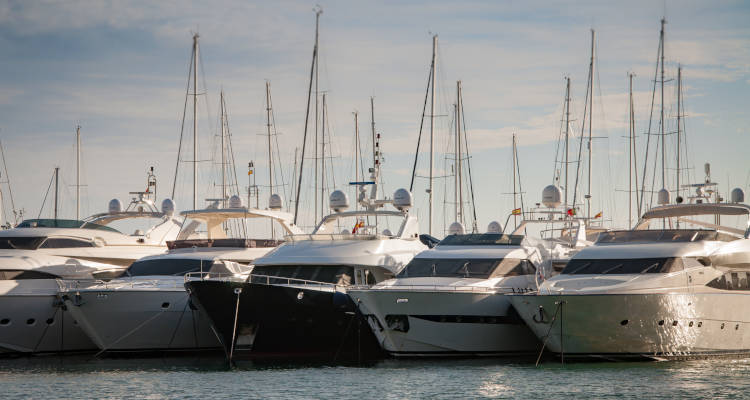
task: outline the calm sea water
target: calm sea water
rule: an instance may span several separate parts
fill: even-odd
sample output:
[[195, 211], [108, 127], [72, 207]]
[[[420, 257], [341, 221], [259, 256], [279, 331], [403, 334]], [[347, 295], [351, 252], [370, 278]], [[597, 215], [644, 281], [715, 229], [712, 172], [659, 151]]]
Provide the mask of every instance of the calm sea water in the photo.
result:
[[249, 363], [228, 368], [221, 358], [93, 359], [86, 357], [0, 359], [0, 398], [137, 398], [150, 399], [173, 398], [284, 398], [446, 398], [658, 398], [750, 398], [750, 360], [715, 360], [668, 362], [612, 363], [580, 363], [561, 365], [551, 360], [535, 368], [533, 362], [505, 361], [494, 359], [470, 360], [385, 360], [363, 367], [316, 365], [261, 365]]

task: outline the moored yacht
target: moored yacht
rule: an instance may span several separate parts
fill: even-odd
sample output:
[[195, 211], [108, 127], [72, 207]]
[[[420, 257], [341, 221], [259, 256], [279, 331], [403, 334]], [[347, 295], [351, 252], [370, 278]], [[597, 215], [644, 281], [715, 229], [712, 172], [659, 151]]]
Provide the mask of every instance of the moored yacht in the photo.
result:
[[[587, 245], [585, 227], [580, 221], [569, 217], [563, 212], [544, 208], [526, 213], [526, 217], [510, 235], [501, 233], [499, 223], [491, 223], [486, 234], [450, 234], [434, 248], [420, 253], [393, 279], [379, 283], [369, 288], [358, 287], [348, 291], [349, 295], [358, 306], [384, 350], [394, 356], [517, 355], [535, 351], [539, 346], [539, 342], [513, 309], [505, 294], [535, 291], [541, 281], [557, 272], [555, 268], [569, 259], [571, 255]], [[539, 224], [547, 237], [534, 239], [523, 234], [532, 228]]]
[[566, 356], [592, 356], [616, 359], [623, 358], [640, 358], [659, 359], [749, 353], [750, 349], [750, 320], [744, 311], [749, 305], [750, 281], [750, 206], [743, 204], [744, 195], [739, 188], [732, 192], [732, 203], [709, 202], [708, 196], [696, 198], [691, 204], [671, 204], [655, 207], [644, 214], [633, 230], [601, 233], [596, 243], [575, 255], [560, 274], [544, 282], [536, 295], [510, 295], [513, 305], [527, 324], [552, 352]]
[[207, 320], [190, 301], [184, 287], [184, 275], [188, 273], [203, 275], [242, 278], [249, 274], [252, 262], [280, 244], [281, 240], [248, 238], [248, 230], [255, 230], [271, 221], [276, 232], [283, 231], [286, 235], [303, 233], [292, 222], [292, 215], [281, 211], [281, 197], [273, 195], [270, 209], [265, 210], [243, 207], [239, 196], [231, 196], [229, 208], [212, 208], [181, 212], [185, 220], [177, 240], [169, 242], [168, 254], [146, 257], [133, 263], [122, 277], [109, 281], [92, 282], [69, 280], [62, 282], [60, 296], [70, 313], [101, 351], [149, 352], [154, 351], [187, 351], [219, 349], [220, 345]]
[[[298, 356], [337, 359], [381, 352], [377, 343], [346, 293], [351, 285], [373, 284], [393, 277], [418, 253], [428, 247], [420, 241], [417, 219], [408, 212], [412, 202], [410, 193], [404, 189], [397, 190], [392, 200], [377, 198], [378, 169], [376, 163], [371, 181], [371, 194], [366, 196], [365, 186], [360, 186], [360, 210], [348, 211], [348, 199], [342, 191], [331, 193], [331, 208], [335, 212], [323, 218], [311, 235], [288, 235], [285, 243], [255, 262], [253, 273], [244, 281], [215, 279], [188, 279], [185, 284], [194, 303], [207, 314], [229, 356]], [[387, 204], [393, 205], [397, 210], [381, 210]]]
[[[163, 211], [158, 211], [145, 191], [137, 194], [129, 208], [122, 212], [119, 201], [110, 201], [110, 212], [95, 215], [83, 221], [63, 220], [28, 220], [21, 223], [18, 227], [0, 232], [0, 311], [0, 352], [20, 352], [25, 353], [75, 351], [95, 349], [94, 345], [80, 329], [73, 318], [65, 318], [64, 307], [57, 299], [58, 279], [110, 279], [119, 275], [138, 257], [167, 252], [166, 242], [175, 238], [180, 228], [180, 223], [172, 217], [174, 203], [168, 199], [163, 202]], [[108, 225], [114, 221], [143, 220], [158, 222], [149, 229], [127, 236]]]

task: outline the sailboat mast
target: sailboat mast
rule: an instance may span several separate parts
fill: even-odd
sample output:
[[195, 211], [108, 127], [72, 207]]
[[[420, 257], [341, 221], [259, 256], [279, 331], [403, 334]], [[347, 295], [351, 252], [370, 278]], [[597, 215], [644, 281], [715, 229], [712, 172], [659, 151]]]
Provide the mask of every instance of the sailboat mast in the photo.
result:
[[436, 63], [437, 39], [437, 35], [433, 35], [432, 64], [433, 65], [431, 77], [431, 101], [430, 124], [430, 151], [429, 174], [429, 187], [428, 191], [429, 195], [429, 213], [428, 232], [431, 236], [433, 232], [432, 226], [433, 224], [433, 185], [434, 151], [434, 128], [435, 106], [435, 81], [437, 65]]
[[[453, 170], [454, 178], [454, 208], [455, 216], [454, 222], [460, 222], [459, 217], [460, 216], [458, 194], [460, 184], [459, 179], [458, 168], [459, 150], [458, 121], [458, 98], [454, 105], [454, 121], [455, 125], [454, 130], [455, 137], [454, 152], [454, 166]], [[458, 91], [456, 96], [458, 97]]]
[[325, 155], [325, 138], [326, 116], [326, 93], [323, 93], [322, 98], [322, 108], [321, 141], [321, 151], [320, 155], [321, 159], [321, 185], [320, 189], [321, 191], [320, 195], [321, 205], [321, 219], [323, 215], [325, 207], [325, 188], [326, 184]]
[[463, 208], [462, 175], [462, 159], [461, 136], [461, 117], [462, 109], [460, 105], [462, 104], [462, 85], [461, 81], [457, 81], [457, 104], [456, 108], [457, 110], [456, 114], [457, 126], [457, 164], [458, 186], [458, 210], [459, 214], [457, 220], [463, 224], [464, 217]]
[[375, 120], [374, 115], [374, 97], [370, 97], [371, 109], [371, 123], [372, 145], [373, 165], [377, 164], [377, 160], [376, 137]]
[[666, 140], [664, 122], [664, 86], [665, 82], [664, 59], [665, 59], [664, 52], [664, 37], [665, 35], [664, 28], [666, 21], [663, 17], [661, 23], [660, 40], [661, 44], [660, 48], [661, 52], [660, 57], [661, 78], [660, 80], [661, 86], [660, 123], [661, 139], [662, 143], [661, 147], [662, 153], [662, 160], [661, 164], [662, 172], [662, 188], [666, 188], [666, 166], [665, 164], [666, 154], [665, 150]]
[[54, 174], [55, 185], [54, 206], [54, 219], [57, 220], [58, 218], [58, 208], [59, 204], [58, 200], [59, 188], [59, 167], [55, 167]]
[[220, 91], [221, 135], [220, 139], [221, 151], [221, 166], [222, 188], [222, 208], [226, 208], [227, 191], [226, 190], [226, 161], [225, 150], [226, 146], [225, 141], [226, 126], [225, 119], [225, 107], [224, 94], [223, 89]]
[[[634, 107], [632, 83], [634, 74], [630, 72], [629, 77], [629, 103], [630, 111], [629, 109], [630, 146], [631, 164], [630, 168], [632, 176], [631, 177], [631, 183], [634, 177], [635, 183], [634, 187], [631, 185], [629, 191], [634, 189], [636, 204], [637, 217], [641, 216], [641, 208], [638, 190], [639, 186], [638, 182], [637, 159], [637, 153], [635, 127]], [[629, 218], [629, 224], [631, 224], [631, 220]], [[630, 196], [632, 202], [632, 193]]]
[[679, 198], [680, 192], [680, 163], [681, 131], [681, 121], [682, 107], [681, 90], [682, 92], [681, 83], [681, 72], [682, 68], [681, 65], [678, 65], [678, 78], [677, 101], [677, 151], [676, 166], [677, 164], [676, 173], [676, 198]]
[[[513, 210], [515, 211], [517, 209], [516, 194], [517, 196], [516, 179], [516, 137], [515, 132], [512, 136], [512, 163], [513, 185]], [[517, 229], [518, 224], [517, 219], [518, 218], [515, 212], [513, 212], [514, 220], [514, 225]]]
[[568, 207], [568, 184], [569, 162], [569, 139], [570, 117], [570, 77], [566, 77], [566, 84], [565, 107], [565, 152], [564, 159], [565, 157], [564, 176], [565, 174], [564, 180], [565, 184], [564, 189], [564, 207], [567, 213]]
[[592, 28], [591, 33], [591, 53], [589, 79], [589, 118], [588, 122], [589, 124], [588, 147], [588, 170], [587, 191], [587, 195], [585, 196], [587, 203], [587, 220], [590, 220], [591, 216], [591, 197], [592, 161], [592, 131], [593, 109], [593, 98], [594, 70], [595, 32]]
[[270, 89], [270, 82], [266, 80], [266, 97], [267, 135], [268, 152], [269, 184], [269, 190], [272, 195], [274, 190], [273, 175], [272, 145], [271, 134], [271, 112]]
[[[315, 161], [314, 174], [315, 181], [314, 186], [315, 209], [314, 213], [316, 222], [319, 219], [318, 216], [319, 207], [323, 208], [323, 199], [321, 196], [321, 204], [319, 205], [317, 196], [319, 184], [319, 165], [320, 161], [318, 151], [319, 142], [318, 141], [319, 113], [319, 75], [317, 54], [313, 61], [315, 93], [315, 117], [314, 140], [315, 145], [314, 148], [314, 154], [313, 156]], [[319, 14], [316, 12], [316, 21], [315, 44], [316, 54], [318, 49], [319, 39]], [[321, 218], [322, 216], [322, 210], [321, 212]]]
[[80, 220], [80, 124], [76, 129], [76, 220]]
[[197, 71], [198, 49], [198, 42], [199, 36], [196, 32], [193, 37], [193, 57], [194, 55], [193, 64], [193, 161], [193, 209], [197, 209], [197, 93]]

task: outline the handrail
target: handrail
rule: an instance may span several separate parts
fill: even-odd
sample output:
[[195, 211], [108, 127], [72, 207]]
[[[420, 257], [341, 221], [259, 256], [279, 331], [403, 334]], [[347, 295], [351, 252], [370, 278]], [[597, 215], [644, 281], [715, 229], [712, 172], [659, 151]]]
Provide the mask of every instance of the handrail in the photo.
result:
[[78, 290], [106, 290], [146, 288], [160, 287], [163, 288], [183, 288], [185, 284], [176, 280], [156, 279], [140, 279], [137, 277], [122, 277], [110, 281], [106, 281], [99, 279], [57, 279], [58, 286], [60, 292], [66, 292]]
[[[246, 282], [269, 285], [309, 286], [326, 287], [330, 287], [337, 291], [340, 288], [345, 289], [354, 285], [341, 285], [333, 283], [278, 276], [268, 275], [251, 274], [242, 276], [242, 281]], [[227, 281], [232, 280], [239, 281], [238, 275], [222, 274], [210, 274], [206, 272], [192, 272], [184, 276], [186, 282], [189, 280], [210, 280]], [[282, 281], [281, 283], [275, 281]], [[254, 278], [260, 278], [260, 280]]]
[[363, 290], [389, 290], [398, 291], [402, 290], [407, 291], [428, 291], [451, 292], [489, 293], [505, 294], [506, 293], [514, 293], [521, 294], [535, 291], [538, 289], [511, 287], [499, 287], [471, 286], [465, 285], [461, 286], [445, 285], [405, 285], [383, 286], [372, 287], [359, 285], [361, 286], [351, 287], [348, 289]]

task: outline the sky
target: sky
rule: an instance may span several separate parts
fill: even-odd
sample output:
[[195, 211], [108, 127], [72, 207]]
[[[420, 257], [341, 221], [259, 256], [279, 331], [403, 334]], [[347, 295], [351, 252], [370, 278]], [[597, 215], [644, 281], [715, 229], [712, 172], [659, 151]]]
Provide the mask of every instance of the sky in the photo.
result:
[[[327, 95], [327, 192], [337, 188], [355, 193], [346, 183], [354, 179], [354, 111], [358, 111], [363, 144], [370, 141], [370, 98], [374, 97], [376, 130], [382, 137], [384, 194], [409, 186], [432, 51], [432, 35], [438, 35], [435, 134], [435, 236], [441, 236], [454, 218], [451, 149], [456, 80], [462, 81], [464, 114], [479, 230], [495, 219], [504, 224], [513, 204], [511, 137], [517, 134], [520, 177], [526, 207], [541, 201], [541, 189], [553, 182], [567, 76], [571, 79], [572, 159], [577, 159], [589, 66], [592, 28], [596, 33], [592, 137], [592, 214], [601, 210], [606, 226], [628, 227], [628, 74], [632, 72], [639, 165], [644, 159], [661, 17], [665, 17], [665, 131], [676, 131], [676, 68], [682, 65], [684, 122], [682, 171], [694, 181], [704, 180], [704, 163], [711, 163], [711, 175], [723, 194], [735, 186], [750, 190], [750, 166], [746, 157], [750, 137], [750, 1], [644, 1], [620, 2], [506, 1], [429, 2], [299, 1], [266, 2], [12, 1], [0, 2], [0, 132], [8, 173], [1, 178], [5, 218], [12, 216], [8, 178], [15, 206], [29, 218], [52, 216], [51, 192], [44, 201], [55, 166], [61, 168], [60, 216], [75, 218], [75, 129], [80, 125], [82, 140], [82, 216], [105, 211], [112, 197], [128, 203], [128, 192], [145, 190], [147, 168], [153, 166], [158, 177], [157, 198], [171, 197], [181, 130], [193, 34], [200, 33], [199, 95], [199, 200], [216, 197], [219, 120], [219, 91], [224, 90], [240, 193], [247, 194], [247, 162], [255, 161], [260, 206], [266, 207], [268, 197], [265, 84], [270, 81], [275, 125], [277, 184], [273, 191], [290, 197], [295, 148], [301, 150], [315, 26], [314, 6], [320, 4], [319, 92]], [[414, 193], [415, 207], [423, 230], [427, 231], [427, 147], [423, 143]], [[181, 162], [174, 195], [179, 211], [192, 208], [190, 162]], [[303, 178], [302, 225], [313, 225], [312, 158], [307, 159]], [[676, 134], [667, 136], [666, 187], [675, 193]], [[181, 160], [192, 154], [192, 109], [188, 107]], [[579, 192], [585, 193], [588, 165], [584, 163]]]

